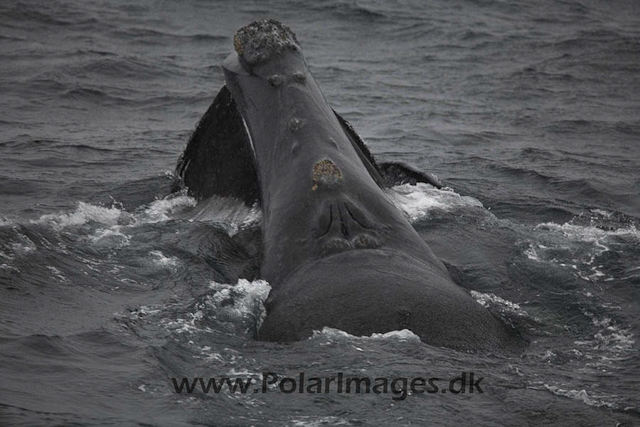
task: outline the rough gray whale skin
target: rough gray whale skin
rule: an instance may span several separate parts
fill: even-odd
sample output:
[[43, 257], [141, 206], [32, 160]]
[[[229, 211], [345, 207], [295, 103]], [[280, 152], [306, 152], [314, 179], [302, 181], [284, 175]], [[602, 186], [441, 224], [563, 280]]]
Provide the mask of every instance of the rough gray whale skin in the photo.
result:
[[409, 328], [427, 344], [465, 350], [496, 350], [518, 348], [522, 342], [517, 333], [473, 299], [466, 290], [455, 284], [447, 270], [384, 191], [386, 187], [399, 183], [420, 181], [442, 186], [434, 177], [399, 163], [377, 163], [351, 125], [332, 110], [309, 71], [295, 35], [289, 28], [274, 20], [260, 20], [240, 29], [234, 37], [234, 50], [222, 64], [226, 83], [199, 124], [178, 164], [177, 172], [193, 195], [202, 199], [214, 194], [239, 198], [248, 204], [259, 203], [263, 213], [263, 255], [259, 275], [273, 287], [265, 304], [267, 315], [258, 333], [260, 340], [288, 342], [304, 339], [325, 326], [336, 328], [358, 336]]

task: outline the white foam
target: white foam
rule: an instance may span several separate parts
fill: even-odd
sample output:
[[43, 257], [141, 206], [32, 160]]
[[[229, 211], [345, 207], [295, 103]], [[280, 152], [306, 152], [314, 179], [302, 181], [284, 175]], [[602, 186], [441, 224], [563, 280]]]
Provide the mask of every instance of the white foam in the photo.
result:
[[[211, 281], [210, 288], [214, 291], [212, 295], [208, 295], [203, 302], [196, 303], [192, 312], [175, 319], [162, 319], [161, 324], [172, 333], [183, 334], [191, 334], [214, 331], [206, 325], [210, 319], [216, 319], [216, 324], [222, 326], [226, 324], [231, 325], [234, 333], [240, 332], [238, 326], [244, 328], [248, 331], [259, 328], [261, 322], [267, 314], [262, 303], [266, 300], [270, 290], [269, 284], [263, 280], [249, 281], [241, 278], [236, 285], [223, 284]], [[204, 357], [213, 360], [218, 360], [221, 356], [216, 353], [208, 353], [210, 348], [206, 350], [203, 348], [201, 352]]]
[[384, 333], [373, 333], [369, 338], [376, 340], [399, 340], [403, 341], [408, 340], [415, 340], [420, 341], [420, 338], [409, 329], [404, 329], [402, 330], [397, 330]]
[[602, 400], [602, 396], [595, 397], [589, 396], [588, 392], [584, 389], [580, 390], [570, 390], [562, 389], [556, 386], [552, 386], [545, 384], [544, 385], [545, 388], [550, 391], [557, 395], [562, 396], [581, 401], [586, 404], [590, 406], [599, 407], [606, 406], [614, 409], [616, 405], [613, 403]]
[[477, 207], [483, 207], [482, 203], [478, 200], [472, 197], [459, 195], [449, 188], [438, 189], [428, 184], [422, 183], [418, 183], [415, 185], [405, 184], [394, 187], [387, 193], [398, 208], [402, 210], [412, 221], [420, 218], [435, 210], [448, 211], [464, 208]]
[[228, 364], [228, 361], [224, 359], [222, 355], [220, 353], [214, 352], [213, 353], [209, 352], [210, 348], [211, 347], [203, 347], [202, 351], [201, 349], [202, 359], [206, 362], [212, 362], [223, 363]]
[[161, 312], [160, 306], [154, 306], [159, 308], [152, 308], [148, 306], [140, 306], [140, 307], [136, 309], [131, 311], [129, 317], [133, 319], [136, 318], [140, 318], [156, 314], [160, 312]]
[[56, 230], [60, 230], [70, 226], [76, 226], [85, 224], [89, 222], [95, 222], [107, 225], [116, 225], [123, 212], [115, 207], [109, 208], [98, 206], [83, 202], [78, 202], [76, 209], [72, 213], [58, 214], [48, 214], [44, 215], [37, 220], [31, 221], [31, 223], [49, 225]]
[[250, 371], [245, 368], [240, 370], [234, 368], [229, 369], [227, 372], [223, 374], [228, 377], [233, 378], [241, 377], [246, 379], [247, 378], [262, 379], [262, 375], [263, 376], [261, 372], [254, 372]]
[[[266, 311], [263, 305], [267, 298], [271, 289], [270, 285], [266, 281], [262, 280], [249, 281], [245, 279], [239, 279], [236, 285], [223, 284], [215, 282], [211, 282], [209, 286], [215, 293], [207, 297], [207, 304], [214, 308], [213, 312], [216, 317], [220, 316], [240, 320], [257, 314], [258, 329], [266, 316]], [[225, 304], [232, 299], [233, 304]]]
[[527, 258], [533, 261], [554, 263], [573, 270], [575, 276], [587, 281], [594, 282], [613, 281], [615, 277], [609, 277], [603, 270], [605, 266], [595, 262], [603, 253], [616, 250], [616, 247], [620, 245], [619, 239], [640, 240], [640, 233], [634, 224], [613, 230], [605, 230], [592, 225], [577, 225], [570, 222], [562, 224], [548, 222], [536, 225], [535, 230], [542, 233], [537, 239], [544, 239], [546, 245], [536, 244], [531, 243], [524, 253]]
[[75, 210], [69, 213], [46, 214], [35, 220], [30, 223], [49, 225], [58, 231], [67, 227], [83, 225], [92, 222], [108, 226], [100, 228], [94, 237], [94, 241], [120, 233], [122, 225], [131, 226], [167, 221], [172, 219], [171, 215], [193, 207], [198, 203], [194, 198], [184, 195], [170, 195], [165, 198], [154, 201], [134, 214], [127, 213], [116, 201], [111, 207], [96, 206], [82, 201], [78, 202]]
[[204, 319], [204, 312], [198, 308], [195, 312], [186, 314], [186, 318], [179, 318], [172, 320], [163, 319], [161, 322], [167, 329], [174, 333], [183, 334], [185, 333], [190, 334], [201, 332], [211, 332], [211, 329], [207, 327], [201, 327], [198, 323]]
[[170, 268], [175, 269], [180, 265], [180, 261], [175, 257], [166, 257], [161, 251], [152, 251], [148, 254], [152, 257], [152, 262], [158, 266]]
[[213, 196], [199, 203], [190, 216], [190, 220], [204, 222], [214, 222], [222, 225], [230, 236], [234, 235], [241, 229], [245, 227], [250, 227], [260, 224], [262, 217], [262, 213], [257, 204], [250, 207], [246, 206], [243, 202], [234, 198]]
[[598, 362], [593, 362], [598, 366], [610, 366], [612, 361], [617, 358], [626, 357], [634, 351], [635, 341], [633, 332], [631, 327], [626, 327], [618, 324], [609, 317], [598, 317], [593, 313], [583, 309], [583, 314], [591, 319], [592, 324], [599, 329], [593, 336], [593, 340], [573, 342], [577, 345], [584, 346], [597, 351], [594, 355], [598, 358]]
[[591, 209], [591, 213], [592, 212], [603, 217], [607, 219], [611, 218], [613, 215], [613, 213], [602, 209]]
[[138, 223], [155, 223], [167, 221], [171, 219], [169, 215], [186, 208], [191, 208], [196, 206], [197, 202], [193, 197], [182, 195], [170, 196], [153, 202], [142, 211], [142, 215], [136, 218]]
[[551, 230], [559, 232], [568, 238], [573, 241], [577, 241], [594, 243], [603, 250], [608, 250], [608, 247], [600, 243], [605, 239], [613, 236], [628, 237], [640, 240], [640, 230], [633, 224], [626, 228], [619, 228], [615, 230], [604, 230], [595, 226], [576, 225], [568, 222], [561, 225], [556, 223], [548, 222], [537, 225], [535, 229]]
[[632, 350], [635, 343], [634, 336], [630, 328], [625, 328], [615, 323], [610, 317], [597, 318], [593, 313], [586, 311], [582, 311], [586, 316], [590, 317], [594, 326], [601, 328], [594, 336], [593, 344], [595, 349], [606, 349], [616, 354], [625, 353]]
[[401, 340], [399, 341], [415, 340], [420, 341], [420, 338], [413, 332], [407, 329], [391, 331], [386, 333], [374, 333], [369, 336], [355, 336], [339, 329], [324, 326], [321, 331], [314, 330], [311, 339], [321, 336], [331, 339], [366, 340]]
[[528, 316], [527, 312], [522, 309], [519, 304], [509, 301], [498, 296], [492, 293], [483, 293], [471, 290], [470, 293], [475, 300], [480, 304], [485, 307], [498, 306], [504, 309], [504, 310], [520, 316]]
[[114, 247], [119, 249], [130, 245], [131, 236], [123, 233], [122, 231], [122, 226], [118, 225], [115, 225], [109, 228], [99, 228], [95, 231], [94, 235], [90, 237], [93, 243], [107, 244]]
[[16, 255], [25, 255], [32, 252], [36, 250], [37, 248], [36, 244], [24, 234], [18, 233], [17, 236], [18, 242], [12, 242], [10, 246]]
[[19, 272], [20, 270], [12, 265], [16, 258], [24, 257], [37, 250], [37, 247], [35, 243], [25, 235], [15, 230], [16, 232], [15, 236], [11, 236], [11, 240], [0, 241], [0, 248], [5, 249], [0, 251], [0, 259], [6, 262], [0, 265], [0, 269], [11, 272]]
[[288, 425], [295, 427], [315, 427], [330, 426], [349, 425], [353, 425], [347, 419], [341, 418], [334, 416], [300, 416], [290, 420]]
[[65, 282], [67, 281], [66, 277], [60, 272], [60, 270], [55, 267], [51, 266], [47, 266], [46, 268], [51, 271], [54, 276], [60, 280], [60, 281]]
[[543, 262], [543, 260], [539, 254], [538, 249], [542, 250], [547, 249], [547, 247], [543, 245], [537, 245], [531, 244], [524, 252], [524, 253], [527, 257], [529, 259], [536, 262]]

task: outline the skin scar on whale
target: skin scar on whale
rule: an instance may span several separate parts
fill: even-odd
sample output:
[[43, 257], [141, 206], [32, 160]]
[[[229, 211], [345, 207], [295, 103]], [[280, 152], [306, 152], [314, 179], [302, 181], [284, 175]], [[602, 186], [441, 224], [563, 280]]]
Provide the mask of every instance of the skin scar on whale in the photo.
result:
[[325, 159], [314, 164], [312, 177], [314, 184], [312, 188], [313, 191], [317, 190], [318, 185], [336, 186], [342, 182], [342, 171], [329, 159]]

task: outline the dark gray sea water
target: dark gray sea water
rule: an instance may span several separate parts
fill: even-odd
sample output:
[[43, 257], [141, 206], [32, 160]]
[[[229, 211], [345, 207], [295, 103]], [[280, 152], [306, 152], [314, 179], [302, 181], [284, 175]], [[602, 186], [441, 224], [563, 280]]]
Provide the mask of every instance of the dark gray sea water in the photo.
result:
[[[534, 2], [494, 0], [289, 1], [33, 0], [0, 4], [0, 426], [483, 425], [631, 426], [640, 424], [640, 231], [640, 3], [634, 0], [539, 0]], [[522, 355], [464, 353], [425, 345], [407, 332], [378, 337], [354, 337], [327, 328], [308, 340], [285, 346], [253, 339], [269, 284], [254, 278], [260, 242], [260, 212], [220, 198], [199, 204], [184, 194], [171, 194], [172, 172], [191, 132], [224, 81], [219, 65], [232, 49], [235, 30], [264, 16], [281, 20], [296, 32], [313, 73], [332, 106], [355, 126], [378, 159], [406, 161], [438, 175], [449, 188], [441, 191], [426, 185], [395, 187], [390, 193], [463, 287], [520, 331], [530, 342]], [[272, 387], [265, 393], [177, 393], [170, 378], [228, 377], [261, 382], [265, 371], [292, 378], [348, 376], [398, 378], [453, 378], [473, 371], [484, 393], [337, 393], [287, 393]]]

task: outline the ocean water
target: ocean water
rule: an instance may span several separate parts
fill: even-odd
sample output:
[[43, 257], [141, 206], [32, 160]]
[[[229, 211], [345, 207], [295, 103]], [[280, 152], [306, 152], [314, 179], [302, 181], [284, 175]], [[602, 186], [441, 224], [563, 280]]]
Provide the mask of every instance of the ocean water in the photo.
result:
[[[493, 0], [425, 1], [210, 1], [200, 0], [30, 1], [0, 3], [0, 394], [0, 426], [379, 425], [535, 425], [628, 426], [640, 424], [640, 231], [640, 5], [632, 0], [542, 0], [535, 2]], [[464, 353], [423, 344], [408, 331], [373, 337], [356, 337], [326, 328], [306, 341], [284, 345], [254, 340], [270, 285], [257, 277], [260, 248], [260, 212], [231, 200], [215, 199], [200, 203], [182, 193], [171, 193], [175, 164], [196, 124], [224, 82], [219, 65], [232, 49], [232, 36], [239, 27], [266, 16], [280, 20], [295, 30], [312, 71], [330, 104], [356, 127], [378, 160], [403, 160], [439, 176], [449, 188], [438, 190], [426, 185], [396, 187], [388, 192], [456, 278], [478, 301], [516, 327], [530, 343], [521, 355]], [[272, 386], [247, 393], [177, 392], [172, 379], [225, 377], [261, 384], [271, 373], [298, 380], [301, 372], [310, 377], [454, 378], [473, 372], [481, 381], [482, 393], [339, 393], [290, 393]]]

